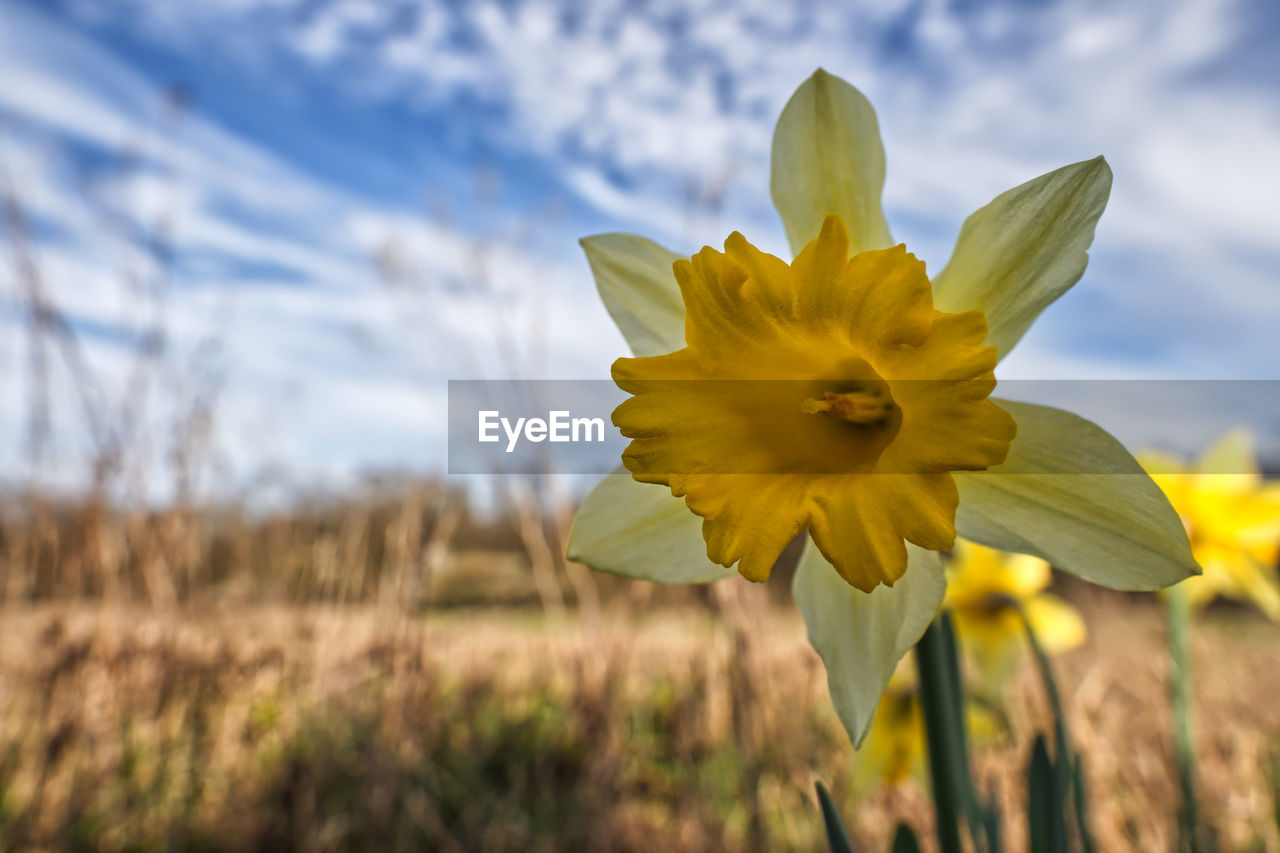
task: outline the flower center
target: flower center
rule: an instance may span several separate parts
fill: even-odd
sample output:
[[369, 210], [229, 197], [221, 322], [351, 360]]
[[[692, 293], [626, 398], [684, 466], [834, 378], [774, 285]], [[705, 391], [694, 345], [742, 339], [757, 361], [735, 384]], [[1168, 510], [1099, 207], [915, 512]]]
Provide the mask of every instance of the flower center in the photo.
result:
[[790, 263], [760, 251], [735, 232], [726, 240], [724, 254], [708, 248], [672, 266], [685, 308], [685, 348], [665, 355], [616, 361], [612, 373], [619, 387], [633, 395], [615, 410], [612, 420], [631, 441], [622, 460], [637, 481], [664, 484], [701, 518], [709, 559], [764, 581], [783, 547], [806, 529], [823, 555], [855, 587], [865, 592], [897, 580], [908, 567], [905, 540], [934, 551], [953, 547], [958, 490], [949, 472], [984, 469], [1004, 460], [1016, 429], [1011, 417], [989, 400], [997, 351], [983, 343], [988, 331], [980, 309], [954, 314], [936, 311], [924, 265], [901, 246], [852, 254], [843, 222], [829, 215], [819, 235]]
[[[902, 408], [896, 402], [889, 383], [863, 358], [846, 358], [832, 371], [814, 369], [819, 375], [826, 374], [831, 378], [805, 382], [800, 393], [799, 416], [806, 424], [797, 423], [796, 437], [810, 458], [798, 469], [816, 473], [849, 473], [870, 471], [898, 434], [903, 420]], [[804, 418], [803, 415], [818, 415], [818, 418]]]
[[860, 425], [886, 425], [894, 409], [892, 397], [888, 393], [876, 387], [842, 392], [826, 391], [822, 399], [807, 398], [801, 404], [801, 411], [806, 414], [819, 414]]
[[973, 611], [990, 616], [1000, 614], [1009, 610], [1019, 610], [1021, 606], [1019, 600], [1011, 594], [999, 592], [992, 592], [985, 595], [972, 606]]

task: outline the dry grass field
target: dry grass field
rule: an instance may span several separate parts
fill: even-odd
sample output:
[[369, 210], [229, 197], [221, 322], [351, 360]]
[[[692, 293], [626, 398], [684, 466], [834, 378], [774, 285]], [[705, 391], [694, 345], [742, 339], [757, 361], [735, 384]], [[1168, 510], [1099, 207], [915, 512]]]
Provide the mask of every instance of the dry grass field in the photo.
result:
[[[812, 784], [819, 777], [831, 786], [859, 849], [884, 851], [897, 820], [928, 830], [929, 800], [916, 784], [859, 798], [849, 783], [855, 756], [829, 705], [821, 666], [795, 613], [740, 583], [712, 591], [717, 607], [637, 607], [645, 592], [615, 598], [593, 615], [551, 621], [535, 610], [459, 610], [412, 615], [387, 606], [193, 604], [172, 609], [92, 603], [10, 604], [0, 611], [0, 849], [816, 850], [824, 844]], [[1076, 738], [1087, 761], [1094, 829], [1103, 850], [1169, 850], [1173, 845], [1175, 803], [1160, 610], [1150, 601], [1094, 594], [1082, 603], [1091, 629], [1089, 644], [1057, 660]], [[1195, 646], [1204, 809], [1227, 850], [1277, 850], [1276, 748], [1280, 741], [1280, 630], [1249, 614], [1221, 609], [1202, 621]], [[1012, 849], [1019, 849], [1023, 768], [1030, 740], [1047, 716], [1036, 680], [1025, 670], [1009, 687], [1006, 734], [979, 748], [976, 773], [1001, 802]]]

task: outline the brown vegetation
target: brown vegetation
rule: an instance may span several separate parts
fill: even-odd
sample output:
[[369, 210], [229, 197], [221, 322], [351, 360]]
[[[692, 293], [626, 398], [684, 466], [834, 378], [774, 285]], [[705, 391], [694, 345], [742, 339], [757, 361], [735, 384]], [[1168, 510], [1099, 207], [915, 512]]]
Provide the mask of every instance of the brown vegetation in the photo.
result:
[[[820, 662], [806, 644], [798, 617], [731, 581], [714, 588], [715, 612], [689, 608], [634, 614], [619, 597], [595, 623], [573, 619], [551, 626], [535, 611], [463, 611], [419, 617], [377, 606], [251, 607], [226, 604], [164, 614], [128, 606], [50, 604], [0, 610], [0, 847], [8, 848], [403, 849], [484, 850], [818, 849], [822, 835], [811, 782], [829, 782], [862, 849], [882, 850], [900, 818], [927, 830], [929, 802], [915, 785], [856, 800], [849, 783], [853, 753], [831, 710]], [[1088, 762], [1094, 826], [1103, 850], [1171, 849], [1174, 808], [1159, 611], [1148, 604], [1103, 598], [1090, 605], [1091, 644], [1059, 661], [1075, 733]], [[1271, 750], [1280, 727], [1280, 672], [1273, 667], [1279, 631], [1257, 620], [1212, 619], [1200, 633], [1200, 748], [1206, 808], [1228, 849], [1278, 849]], [[978, 774], [1000, 799], [1010, 840], [1020, 837], [1021, 772], [1031, 736], [1047, 719], [1035, 680], [1025, 672], [1010, 690], [1008, 736], [979, 752]]]

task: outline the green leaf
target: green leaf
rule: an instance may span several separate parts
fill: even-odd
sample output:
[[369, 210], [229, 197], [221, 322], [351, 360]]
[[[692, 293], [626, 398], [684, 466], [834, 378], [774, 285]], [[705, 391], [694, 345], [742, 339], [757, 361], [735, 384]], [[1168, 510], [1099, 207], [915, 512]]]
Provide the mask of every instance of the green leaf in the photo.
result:
[[1190, 603], [1185, 586], [1178, 586], [1168, 592], [1164, 598], [1168, 616], [1167, 639], [1170, 661], [1170, 699], [1173, 728], [1174, 754], [1177, 768], [1180, 792], [1178, 819], [1180, 842], [1177, 849], [1200, 853], [1204, 848], [1205, 834], [1200, 815], [1193, 724], [1193, 680], [1189, 642], [1191, 623]]
[[684, 303], [671, 266], [681, 256], [646, 238], [622, 233], [610, 233], [583, 238], [580, 242], [585, 252], [600, 295], [610, 315], [637, 357], [660, 355], [684, 348]]
[[793, 596], [805, 620], [810, 641], [822, 658], [827, 670], [829, 689], [835, 709], [856, 747], [862, 743], [881, 696], [899, 660], [914, 645], [938, 611], [945, 593], [945, 578], [939, 554], [909, 544], [907, 573], [891, 587], [879, 586], [871, 594], [858, 591], [841, 578], [810, 540], [805, 545], [793, 583]]
[[829, 850], [833, 853], [853, 853], [853, 849], [834, 803], [822, 781], [817, 781], [815, 785], [820, 804], [827, 837]]
[[936, 308], [952, 313], [980, 307], [985, 311], [988, 327], [987, 343], [996, 346], [1002, 359], [1024, 334], [1039, 314], [1081, 277], [1088, 262], [1087, 249], [1092, 242], [1095, 226], [1107, 203], [1112, 180], [1110, 168], [1102, 156], [1053, 171], [1003, 193], [965, 220], [948, 265], [933, 279]]
[[985, 837], [985, 842], [987, 853], [998, 853], [1002, 850], [1001, 817], [999, 802], [993, 791], [989, 795], [985, 805], [982, 824]]
[[1065, 853], [1067, 848], [1066, 827], [1063, 811], [1063, 798], [1057, 773], [1050, 758], [1044, 735], [1037, 735], [1028, 771], [1028, 804], [1029, 848], [1032, 853]]
[[584, 500], [575, 518], [568, 546], [568, 558], [596, 569], [631, 578], [666, 583], [702, 583], [733, 575], [734, 571], [709, 561], [701, 531], [702, 519], [689, 510], [682, 499], [673, 497], [666, 486], [638, 483], [622, 468], [603, 479]]
[[1069, 791], [1074, 802], [1077, 832], [1081, 850], [1090, 853], [1095, 849], [1089, 825], [1087, 796], [1081, 762], [1075, 751], [1075, 745], [1070, 734], [1068, 720], [1049, 658], [1039, 640], [1032, 624], [1025, 611], [1019, 608], [1019, 614], [1040, 675], [1042, 686], [1048, 699], [1054, 722], [1054, 731], [1057, 756], [1057, 784], [1064, 802]]
[[925, 730], [935, 815], [935, 827], [941, 853], [961, 853], [960, 820], [968, 802], [977, 798], [970, 796], [971, 787], [965, 741], [962, 687], [953, 679], [951, 659], [952, 649], [949, 623], [944, 615], [928, 627], [914, 649], [918, 675], [918, 694]]
[[965, 817], [972, 836], [986, 831], [986, 810], [974, 785], [970, 767], [967, 722], [967, 698], [961, 670], [959, 642], [951, 612], [944, 610], [938, 618], [937, 625], [943, 641], [941, 645], [949, 688], [951, 707], [950, 717], [955, 739], [959, 747], [958, 754], [960, 789]]
[[1070, 770], [1072, 793], [1075, 809], [1077, 832], [1081, 842], [1082, 853], [1094, 853], [1096, 846], [1092, 838], [1089, 815], [1090, 811], [1087, 786], [1084, 768], [1084, 756], [1076, 750]]
[[904, 823], [899, 823], [896, 830], [891, 849], [892, 853], [920, 853], [921, 849], [917, 838], [910, 826]]
[[885, 174], [885, 157], [875, 113], [867, 98], [850, 84], [819, 69], [796, 90], [779, 117], [772, 141], [771, 196], [784, 225], [793, 255], [818, 235], [825, 216], [838, 213], [848, 230], [851, 254], [888, 247], [892, 243], [880, 202]]
[[1100, 585], [1123, 590], [1149, 590], [1163, 588], [1198, 573], [1183, 525], [1164, 494], [1117, 440], [1092, 422], [1060, 409], [1001, 400], [997, 403], [1014, 417], [1019, 428], [1005, 463], [983, 472], [959, 472], [954, 475], [961, 496], [955, 524], [960, 535], [996, 549], [1037, 555], [1061, 569]]

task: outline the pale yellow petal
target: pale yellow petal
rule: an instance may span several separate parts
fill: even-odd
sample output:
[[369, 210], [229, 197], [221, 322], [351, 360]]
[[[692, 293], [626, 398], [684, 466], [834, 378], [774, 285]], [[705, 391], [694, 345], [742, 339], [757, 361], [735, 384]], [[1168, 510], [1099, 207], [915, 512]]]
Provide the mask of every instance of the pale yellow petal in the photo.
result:
[[1051, 567], [1047, 562], [1037, 557], [1021, 554], [1013, 554], [1008, 557], [1003, 566], [1007, 593], [1020, 600], [1028, 600], [1042, 591], [1052, 582]]
[[1001, 400], [997, 403], [1017, 420], [1018, 432], [1005, 463], [985, 472], [956, 472], [961, 501], [957, 516], [958, 534], [992, 547], [1039, 556], [1059, 568], [1104, 586], [1122, 589], [1158, 589], [1198, 573], [1182, 523], [1166, 497], [1121, 444], [1095, 424], [1070, 413], [1047, 407]]
[[1093, 239], [1095, 226], [1106, 205], [1111, 185], [1111, 170], [1102, 157], [1058, 169], [1005, 192], [966, 219], [948, 265], [934, 279], [936, 307], [955, 313], [979, 307], [985, 311], [989, 330], [987, 342], [998, 348], [1003, 359], [1044, 309], [1081, 278], [1087, 263], [1087, 250]]
[[582, 503], [575, 518], [568, 545], [568, 558], [599, 570], [632, 578], [667, 583], [702, 583], [732, 575], [732, 570], [717, 565], [707, 558], [701, 527], [702, 521], [665, 487], [637, 482], [623, 470], [604, 478]]
[[1079, 612], [1068, 603], [1054, 596], [1045, 594], [1036, 597], [1024, 603], [1023, 608], [1039, 642], [1046, 652], [1057, 653], [1078, 647], [1085, 641], [1087, 633], [1085, 623]]
[[908, 545], [909, 569], [893, 587], [880, 586], [870, 593], [863, 593], [842, 580], [812, 544], [808, 542], [802, 555], [792, 587], [794, 599], [806, 622], [809, 639], [822, 658], [826, 668], [830, 693], [837, 712], [856, 747], [863, 741], [880, 698], [901, 659], [911, 649], [938, 612], [945, 593], [945, 577], [938, 554]]
[[827, 214], [838, 214], [848, 227], [850, 250], [854, 253], [890, 246], [891, 241], [880, 203], [885, 174], [885, 157], [874, 110], [863, 94], [846, 82], [820, 69], [801, 85], [788, 102], [777, 123], [772, 142], [771, 195], [784, 225], [794, 256], [818, 233]]
[[1245, 554], [1238, 554], [1224, 563], [1224, 568], [1231, 579], [1231, 586], [1225, 591], [1234, 598], [1251, 603], [1272, 621], [1280, 621], [1280, 582], [1274, 564], [1266, 565]]
[[600, 294], [606, 308], [636, 356], [651, 356], [673, 351], [684, 346], [684, 307], [673, 271], [673, 264], [680, 256], [645, 238], [628, 234], [614, 233], [587, 237], [580, 241], [586, 254]]

